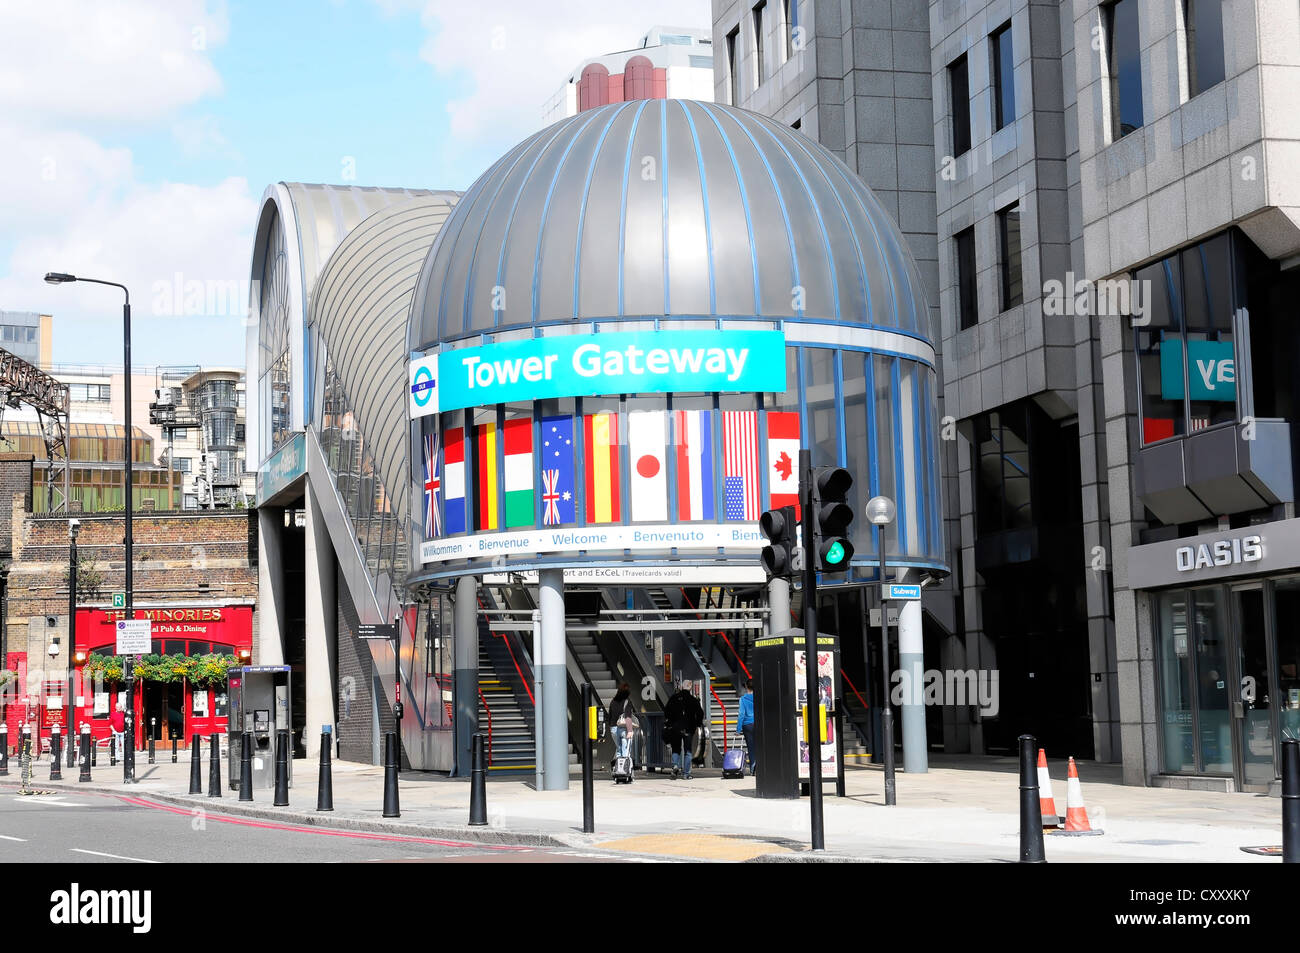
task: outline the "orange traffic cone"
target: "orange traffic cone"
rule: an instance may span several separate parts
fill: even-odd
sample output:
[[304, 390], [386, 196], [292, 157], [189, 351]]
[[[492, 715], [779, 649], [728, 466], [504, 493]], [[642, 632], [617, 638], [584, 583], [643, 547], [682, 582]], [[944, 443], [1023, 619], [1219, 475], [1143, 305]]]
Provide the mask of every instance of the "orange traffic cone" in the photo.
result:
[[1064, 831], [1068, 833], [1101, 833], [1091, 828], [1085, 807], [1076, 765], [1074, 759], [1070, 757], [1068, 766], [1067, 789], [1067, 810]]
[[1050, 777], [1044, 748], [1040, 748], [1038, 754], [1037, 774], [1040, 793], [1040, 803], [1041, 823], [1044, 828], [1060, 828], [1060, 818], [1055, 807]]

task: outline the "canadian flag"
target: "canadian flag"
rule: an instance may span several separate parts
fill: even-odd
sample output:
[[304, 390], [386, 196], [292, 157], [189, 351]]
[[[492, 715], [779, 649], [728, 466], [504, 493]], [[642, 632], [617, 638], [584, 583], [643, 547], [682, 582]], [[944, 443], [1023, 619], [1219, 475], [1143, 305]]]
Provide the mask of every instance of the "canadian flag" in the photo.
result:
[[770, 493], [770, 509], [790, 505], [798, 506], [799, 477], [798, 462], [800, 443], [800, 425], [798, 412], [769, 412], [767, 416], [768, 438], [768, 467], [767, 471]]

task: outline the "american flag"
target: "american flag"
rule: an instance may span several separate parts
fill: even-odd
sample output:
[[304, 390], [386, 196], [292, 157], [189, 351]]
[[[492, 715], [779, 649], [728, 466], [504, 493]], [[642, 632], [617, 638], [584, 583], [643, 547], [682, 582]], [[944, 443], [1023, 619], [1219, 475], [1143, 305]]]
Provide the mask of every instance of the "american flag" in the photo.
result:
[[757, 411], [723, 411], [724, 444], [724, 513], [727, 520], [757, 520], [759, 516], [759, 477], [757, 419]]
[[441, 483], [438, 470], [439, 439], [437, 433], [424, 436], [424, 530], [426, 538], [435, 538], [442, 535], [438, 496]]

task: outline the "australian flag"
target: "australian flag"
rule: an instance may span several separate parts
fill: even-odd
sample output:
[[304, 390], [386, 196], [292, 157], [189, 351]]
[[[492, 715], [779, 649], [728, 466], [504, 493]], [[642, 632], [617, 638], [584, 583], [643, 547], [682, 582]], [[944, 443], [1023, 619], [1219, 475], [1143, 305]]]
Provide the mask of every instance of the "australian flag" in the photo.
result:
[[544, 526], [558, 526], [575, 522], [575, 505], [574, 424], [571, 415], [541, 418], [541, 442], [540, 465], [542, 481], [542, 521]]

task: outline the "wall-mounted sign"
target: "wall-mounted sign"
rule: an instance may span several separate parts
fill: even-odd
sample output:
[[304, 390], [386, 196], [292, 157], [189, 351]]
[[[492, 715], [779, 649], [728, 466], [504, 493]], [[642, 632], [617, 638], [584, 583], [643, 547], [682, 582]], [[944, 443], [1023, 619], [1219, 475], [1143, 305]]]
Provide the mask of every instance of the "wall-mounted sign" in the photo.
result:
[[1211, 543], [1197, 543], [1193, 545], [1180, 546], [1175, 552], [1176, 565], [1178, 572], [1259, 561], [1263, 558], [1262, 537], [1257, 535], [1218, 540]]
[[[1187, 344], [1187, 367], [1190, 373], [1190, 400], [1235, 402], [1235, 365], [1232, 341], [1189, 340]], [[1165, 400], [1182, 400], [1184, 396], [1183, 350], [1179, 340], [1173, 339], [1161, 342], [1160, 359], [1161, 397]]]
[[[610, 585], [677, 585], [702, 583], [727, 584], [761, 583], [766, 580], [766, 574], [760, 565], [747, 566], [741, 565], [685, 566], [671, 565], [599, 566], [563, 569], [563, 577], [566, 584], [593, 582]], [[539, 575], [534, 569], [513, 573], [487, 573], [481, 578], [484, 585], [508, 585], [516, 581], [523, 584], [537, 584]], [[890, 611], [893, 620], [895, 610]]]
[[516, 401], [626, 393], [781, 391], [786, 389], [785, 334], [770, 330], [666, 330], [554, 336], [501, 342], [477, 347], [448, 350], [410, 363], [410, 413], [413, 418], [436, 412]]
[[420, 552], [422, 564], [461, 559], [562, 552], [665, 551], [674, 548], [681, 550], [711, 550], [720, 547], [757, 552], [766, 542], [756, 523], [728, 524], [655, 524], [494, 533], [430, 540], [421, 544]]
[[298, 431], [286, 444], [279, 449], [257, 473], [257, 499], [260, 504], [265, 502], [306, 472], [306, 446], [305, 435]]
[[120, 620], [115, 623], [115, 655], [130, 655], [147, 654], [151, 652], [152, 624], [148, 619], [141, 620]]
[[1289, 519], [1250, 527], [1157, 542], [1130, 548], [1127, 558], [1128, 586], [1133, 589], [1149, 589], [1175, 585], [1184, 585], [1250, 575], [1263, 575], [1300, 567], [1300, 519]]
[[439, 356], [435, 354], [423, 358], [411, 360], [409, 365], [410, 415], [412, 419], [438, 413], [439, 409], [439, 395], [437, 389]]

